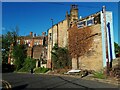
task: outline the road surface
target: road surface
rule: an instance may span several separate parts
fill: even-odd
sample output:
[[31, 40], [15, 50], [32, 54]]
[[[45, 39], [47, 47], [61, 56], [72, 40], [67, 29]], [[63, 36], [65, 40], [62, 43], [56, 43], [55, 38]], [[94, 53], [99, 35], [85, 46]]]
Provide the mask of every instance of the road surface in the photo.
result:
[[118, 88], [118, 86], [115, 86], [110, 84], [102, 83], [95, 81], [84, 80], [80, 78], [69, 77], [67, 76], [62, 76], [48, 75], [40, 74], [20, 73], [3, 73], [2, 78], [4, 80], [8, 82], [12, 88], [14, 90], [25, 90], [27, 88], [45, 88], [49, 90], [49, 89], [52, 90], [55, 88], [82, 88], [82, 90], [97, 90], [99, 88], [110, 88], [107, 90], [120, 90], [115, 88]]

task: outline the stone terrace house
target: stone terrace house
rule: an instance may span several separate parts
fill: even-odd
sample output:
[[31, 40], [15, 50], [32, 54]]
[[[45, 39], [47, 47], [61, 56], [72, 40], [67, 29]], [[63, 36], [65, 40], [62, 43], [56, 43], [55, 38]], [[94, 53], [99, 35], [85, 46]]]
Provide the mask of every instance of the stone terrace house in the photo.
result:
[[71, 26], [73, 21], [78, 20], [78, 9], [77, 5], [71, 5], [71, 8], [70, 13], [69, 15], [67, 11], [66, 14], [66, 18], [60, 22], [54, 25], [49, 29], [48, 30], [48, 47], [47, 54], [48, 52], [47, 59], [47, 68], [51, 68], [52, 67], [51, 64], [52, 66], [51, 61], [51, 52], [52, 48], [56, 42], [56, 45], [57, 43], [59, 47], [67, 47], [68, 41], [68, 32], [67, 31], [70, 26]]
[[[101, 11], [83, 18], [78, 19], [78, 9], [77, 5], [72, 5], [71, 8], [70, 13], [69, 15], [67, 11], [65, 20], [62, 21], [52, 26], [48, 31], [48, 38], [47, 63], [47, 68], [52, 68], [51, 59], [51, 50], [55, 43], [57, 43], [59, 47], [68, 47], [72, 57], [72, 69], [83, 69], [96, 70], [96, 71], [101, 69], [106, 66], [106, 62], [109, 60], [111, 63], [114, 58], [115, 58], [114, 47], [113, 27], [112, 14], [112, 12], [108, 11], [107, 10], [104, 14], [103, 12], [105, 11]], [[104, 8], [103, 10], [105, 10]], [[76, 57], [77, 55], [77, 59]]]
[[[27, 49], [27, 56], [36, 60], [36, 67], [44, 67], [42, 66], [46, 67], [47, 53], [47, 37], [45, 32], [42, 33], [42, 36], [36, 36], [36, 34], [33, 35], [33, 32], [30, 32], [30, 35], [26, 36], [22, 36], [18, 37], [17, 42], [19, 44], [24, 44], [28, 46]], [[12, 61], [11, 62], [12, 64]]]

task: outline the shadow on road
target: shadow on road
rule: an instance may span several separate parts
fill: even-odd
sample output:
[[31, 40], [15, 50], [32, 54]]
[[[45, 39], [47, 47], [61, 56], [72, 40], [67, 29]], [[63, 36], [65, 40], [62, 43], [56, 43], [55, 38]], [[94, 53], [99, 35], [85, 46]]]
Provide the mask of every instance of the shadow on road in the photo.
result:
[[72, 81], [67, 80], [61, 77], [58, 77], [61, 79], [69, 83], [71, 83], [75, 85], [79, 86], [85, 89], [86, 90], [93, 90], [95, 89], [89, 88], [88, 87], [75, 83]]
[[12, 88], [12, 90], [21, 90], [25, 89], [28, 85], [29, 84], [26, 84], [18, 86]]
[[[84, 90], [96, 90], [91, 88], [78, 84], [73, 82], [74, 81], [76, 81], [76, 79], [75, 79], [71, 81], [65, 79], [59, 76], [57, 77], [63, 80], [61, 83], [60, 81], [58, 85], [58, 82], [57, 85], [53, 86], [55, 87], [49, 88], [46, 90], [51, 90], [55, 88], [59, 88], [59, 87], [64, 85], [68, 83], [75, 84], [73, 85], [80, 86], [81, 89]], [[64, 82], [63, 83], [63, 81], [64, 81]]]

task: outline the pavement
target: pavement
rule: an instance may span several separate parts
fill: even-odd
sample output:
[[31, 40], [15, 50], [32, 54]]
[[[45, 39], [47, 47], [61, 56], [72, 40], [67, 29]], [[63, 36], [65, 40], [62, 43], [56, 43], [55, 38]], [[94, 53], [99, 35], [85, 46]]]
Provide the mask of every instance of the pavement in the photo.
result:
[[119, 86], [120, 84], [120, 82], [118, 78], [110, 77], [103, 79], [95, 78], [91, 75], [92, 76], [89, 75], [85, 77], [83, 77], [83, 79], [96, 81], [106, 83], [115, 85]]

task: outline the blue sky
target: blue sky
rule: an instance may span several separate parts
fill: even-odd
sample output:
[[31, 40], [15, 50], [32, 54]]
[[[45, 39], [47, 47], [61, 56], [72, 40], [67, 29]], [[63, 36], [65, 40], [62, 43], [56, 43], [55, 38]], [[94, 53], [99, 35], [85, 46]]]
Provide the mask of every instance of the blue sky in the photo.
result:
[[113, 12], [114, 34], [115, 43], [116, 42], [118, 42], [118, 3], [116, 2], [105, 2], [107, 3], [101, 2], [70, 2], [34, 2], [2, 2], [2, 33], [4, 33], [12, 28], [13, 28], [17, 26], [19, 27], [19, 35], [28, 35], [31, 31], [37, 34], [38, 35], [42, 35], [40, 34], [44, 31], [48, 32], [46, 31], [51, 27], [52, 21], [51, 23], [51, 18], [53, 18], [53, 23], [55, 24], [65, 19], [65, 17], [66, 11], [70, 12], [70, 5], [73, 4], [77, 4], [79, 7], [79, 16], [80, 16], [84, 17], [95, 13], [102, 10], [102, 6], [105, 5], [107, 10]]

